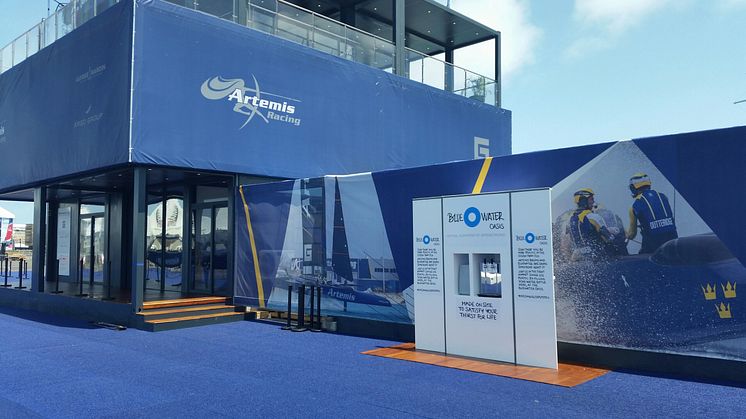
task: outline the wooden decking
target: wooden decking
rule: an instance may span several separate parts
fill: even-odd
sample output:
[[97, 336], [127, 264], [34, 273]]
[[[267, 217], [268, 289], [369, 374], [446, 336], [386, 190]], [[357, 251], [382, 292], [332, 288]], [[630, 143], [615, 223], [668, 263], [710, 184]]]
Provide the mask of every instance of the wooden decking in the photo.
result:
[[180, 307], [192, 305], [217, 304], [217, 303], [224, 304], [228, 301], [226, 297], [211, 297], [206, 297], [185, 298], [154, 301], [148, 301], [143, 303], [143, 309], [159, 309], [173, 307]]
[[193, 298], [185, 298], [144, 302], [142, 311], [137, 314], [137, 322], [140, 328], [149, 331], [160, 331], [178, 328], [190, 327], [244, 320], [245, 312], [239, 310], [230, 303], [230, 299], [225, 297], [195, 297]]
[[526, 380], [566, 387], [573, 387], [608, 373], [608, 370], [569, 364], [560, 363], [558, 370], [517, 365], [435, 353], [416, 350], [414, 343], [406, 343], [386, 348], [381, 348], [362, 352], [364, 354], [409, 361], [481, 373]]

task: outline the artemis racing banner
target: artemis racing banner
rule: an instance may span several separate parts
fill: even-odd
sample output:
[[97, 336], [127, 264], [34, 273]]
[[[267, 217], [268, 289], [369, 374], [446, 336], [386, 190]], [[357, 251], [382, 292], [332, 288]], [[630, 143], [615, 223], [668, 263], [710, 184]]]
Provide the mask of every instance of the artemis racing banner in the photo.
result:
[[135, 16], [135, 45], [132, 161], [283, 177], [302, 177], [416, 166], [473, 157], [479, 140], [479, 152], [500, 155], [510, 153], [510, 112], [423, 85], [369, 66], [353, 62], [211, 16], [161, 1], [138, 1]]

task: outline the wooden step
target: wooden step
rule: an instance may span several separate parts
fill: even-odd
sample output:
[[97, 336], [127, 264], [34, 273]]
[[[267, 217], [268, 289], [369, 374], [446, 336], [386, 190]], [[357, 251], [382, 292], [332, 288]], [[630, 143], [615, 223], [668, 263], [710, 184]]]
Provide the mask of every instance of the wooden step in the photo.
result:
[[195, 306], [181, 307], [166, 309], [150, 309], [141, 312], [137, 314], [145, 317], [152, 316], [183, 313], [205, 311], [214, 310], [235, 309], [234, 306], [227, 305], [221, 304], [223, 305], [201, 305]]
[[190, 316], [180, 317], [175, 317], [160, 319], [146, 320], [146, 323], [151, 324], [159, 324], [181, 322], [204, 319], [221, 317], [234, 316], [237, 318], [243, 319], [244, 313], [231, 312], [227, 313], [223, 313], [207, 314]]
[[194, 298], [189, 298], [169, 300], [153, 301], [143, 302], [143, 310], [161, 309], [163, 308], [176, 307], [191, 306], [213, 304], [225, 304], [229, 301], [227, 297], [198, 297]]

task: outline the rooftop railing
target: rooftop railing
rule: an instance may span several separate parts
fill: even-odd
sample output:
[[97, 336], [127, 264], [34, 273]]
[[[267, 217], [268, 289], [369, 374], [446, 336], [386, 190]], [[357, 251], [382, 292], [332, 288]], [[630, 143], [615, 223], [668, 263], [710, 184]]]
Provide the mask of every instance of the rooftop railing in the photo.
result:
[[0, 74], [6, 71], [73, 30], [120, 1], [118, 0], [72, 0], [66, 5], [14, 40], [0, 50]]
[[[385, 39], [281, 0], [166, 0], [172, 3], [207, 13], [323, 52], [393, 73], [395, 52], [395, 44]], [[72, 0], [66, 5], [0, 50], [0, 73], [4, 72], [78, 27], [120, 0]], [[495, 80], [454, 65], [411, 49], [406, 49], [407, 74], [402, 75], [412, 80], [498, 107], [498, 86]], [[243, 9], [244, 13], [239, 13], [239, 6]]]

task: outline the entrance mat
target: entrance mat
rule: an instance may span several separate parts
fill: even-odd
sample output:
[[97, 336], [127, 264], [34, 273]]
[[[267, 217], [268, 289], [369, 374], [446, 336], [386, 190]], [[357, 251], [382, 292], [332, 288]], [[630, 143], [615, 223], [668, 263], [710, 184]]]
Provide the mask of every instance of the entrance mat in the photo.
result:
[[574, 387], [606, 374], [609, 370], [562, 363], [559, 364], [558, 370], [518, 365], [442, 354], [425, 351], [417, 351], [414, 343], [406, 343], [398, 345], [361, 352], [364, 354], [409, 361], [481, 373], [525, 380], [566, 387]]

